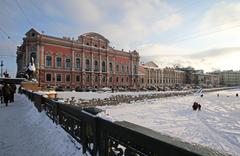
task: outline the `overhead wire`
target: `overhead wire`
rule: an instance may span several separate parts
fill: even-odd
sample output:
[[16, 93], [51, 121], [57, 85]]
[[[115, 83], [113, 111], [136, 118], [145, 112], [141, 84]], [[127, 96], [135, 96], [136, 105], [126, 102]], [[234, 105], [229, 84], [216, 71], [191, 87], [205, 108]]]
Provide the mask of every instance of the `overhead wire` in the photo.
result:
[[26, 20], [31, 27], [34, 27], [27, 15], [25, 13], [23, 9], [19, 3], [18, 0], [15, 0], [17, 4], [17, 5], [21, 11]]

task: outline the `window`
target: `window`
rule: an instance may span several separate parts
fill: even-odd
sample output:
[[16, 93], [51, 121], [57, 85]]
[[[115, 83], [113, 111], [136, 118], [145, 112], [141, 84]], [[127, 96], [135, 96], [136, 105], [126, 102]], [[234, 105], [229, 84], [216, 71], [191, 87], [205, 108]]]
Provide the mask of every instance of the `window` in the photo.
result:
[[86, 71], [90, 71], [90, 62], [88, 58], [86, 61]]
[[98, 47], [96, 44], [93, 46]]
[[142, 78], [142, 83], [144, 83], [144, 78]]
[[71, 59], [70, 58], [66, 58], [66, 68], [71, 68]]
[[46, 74], [46, 81], [50, 82], [51, 80], [51, 74]]
[[34, 37], [35, 37], [35, 33], [32, 33], [31, 36]]
[[102, 46], [103, 49], [105, 49], [105, 46]]
[[98, 61], [96, 59], [94, 62], [94, 71], [98, 71]]
[[56, 80], [57, 82], [61, 82], [61, 74], [57, 74], [56, 76]]
[[80, 82], [80, 75], [76, 75], [76, 82]]
[[134, 74], [137, 74], [137, 67], [138, 66], [134, 65]]
[[119, 65], [116, 65], [116, 70], [118, 73], [119, 69]]
[[80, 58], [76, 58], [76, 68], [80, 69]]
[[127, 73], [129, 73], [129, 67], [127, 65]]
[[122, 76], [122, 82], [124, 82], [124, 78]]
[[102, 72], [106, 72], [106, 68], [105, 61], [103, 61], [102, 64]]
[[52, 65], [52, 57], [50, 56], [46, 56], [46, 65], [47, 67], [51, 67]]
[[124, 73], [124, 65], [122, 65], [122, 73]]
[[103, 76], [102, 81], [102, 82], [106, 82], [106, 76]]
[[87, 75], [87, 82], [90, 82], [90, 75]]
[[128, 76], [126, 79], [126, 82], [128, 82]]
[[111, 62], [109, 64], [110, 71], [112, 72], [113, 70], [113, 66]]
[[98, 76], [96, 74], [95, 78], [95, 82], [98, 82]]
[[116, 79], [116, 82], [118, 82], [118, 76]]
[[66, 81], [69, 82], [70, 82], [70, 78], [71, 80], [70, 75], [66, 75]]
[[62, 65], [62, 61], [61, 57], [57, 57], [56, 60], [56, 67], [60, 68]]
[[109, 82], [112, 82], [112, 77], [110, 77], [109, 80]]

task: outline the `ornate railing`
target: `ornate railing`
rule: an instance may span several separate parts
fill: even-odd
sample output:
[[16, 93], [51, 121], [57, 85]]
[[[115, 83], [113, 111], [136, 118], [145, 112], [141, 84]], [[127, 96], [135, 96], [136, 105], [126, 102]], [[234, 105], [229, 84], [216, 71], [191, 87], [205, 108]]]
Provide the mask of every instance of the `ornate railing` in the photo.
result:
[[225, 155], [225, 153], [220, 153], [211, 149], [197, 145], [193, 145], [188, 143], [179, 141], [178, 139], [163, 135], [147, 128], [142, 127], [125, 121], [119, 122], [113, 122], [105, 120], [94, 115], [89, 113], [91, 109], [84, 111], [79, 107], [61, 103], [48, 99], [40, 95], [37, 95], [34, 93], [23, 89], [22, 92], [26, 95], [33, 101], [38, 110], [44, 109], [46, 113], [56, 124], [60, 124], [63, 129], [67, 132], [80, 143], [82, 144], [82, 149], [83, 153], [87, 152], [94, 156], [98, 155], [101, 156], [152, 156], [169, 155], [173, 156], [178, 155], [190, 156], [195, 155]]

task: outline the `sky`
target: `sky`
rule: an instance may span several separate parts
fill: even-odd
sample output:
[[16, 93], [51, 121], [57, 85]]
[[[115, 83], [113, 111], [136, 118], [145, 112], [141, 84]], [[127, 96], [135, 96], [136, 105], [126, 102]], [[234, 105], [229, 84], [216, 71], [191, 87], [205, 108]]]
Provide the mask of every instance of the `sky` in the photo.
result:
[[183, 66], [191, 66], [197, 69], [202, 69], [206, 72], [217, 70], [239, 70], [240, 46], [240, 0], [137, 0], [0, 0], [0, 60], [4, 60], [4, 71], [7, 67], [8, 72], [15, 77], [16, 69], [16, 53], [17, 45], [21, 44], [25, 33], [33, 27], [39, 32], [44, 31], [45, 34], [58, 37], [66, 36], [75, 38], [87, 32], [96, 32], [101, 34], [109, 40], [111, 45], [117, 49], [132, 50], [137, 50], [141, 58], [140, 62], [153, 61], [161, 67], [178, 65]]

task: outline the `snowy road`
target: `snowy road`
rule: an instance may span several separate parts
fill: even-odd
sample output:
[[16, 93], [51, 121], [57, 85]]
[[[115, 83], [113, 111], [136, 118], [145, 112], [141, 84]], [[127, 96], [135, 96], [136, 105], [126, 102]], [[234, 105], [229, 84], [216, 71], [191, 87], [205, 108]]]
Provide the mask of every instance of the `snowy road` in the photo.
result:
[[[150, 128], [156, 131], [176, 137], [188, 142], [200, 144], [206, 146], [235, 155], [239, 155], [240, 151], [240, 97], [236, 97], [235, 94], [240, 92], [240, 90], [229, 90], [227, 91], [223, 91], [206, 93], [202, 99], [200, 96], [192, 95], [180, 97], [172, 97], [139, 102], [132, 104], [123, 104], [116, 106], [108, 106], [100, 107], [106, 110], [105, 113], [110, 115], [115, 120], [123, 120], [138, 124], [142, 126]], [[199, 102], [202, 106], [202, 111], [192, 111], [191, 107], [194, 101]], [[216, 97], [218, 92], [221, 97]]]
[[51, 120], [44, 113], [40, 113], [35, 109], [33, 104], [23, 95], [17, 95], [14, 103], [10, 103], [8, 107], [0, 103], [0, 156], [63, 156], [81, 156], [81, 145], [76, 142], [60, 127], [53, 124]]

